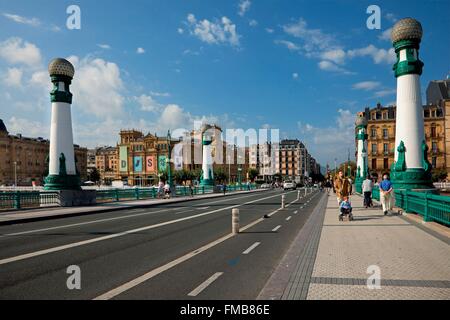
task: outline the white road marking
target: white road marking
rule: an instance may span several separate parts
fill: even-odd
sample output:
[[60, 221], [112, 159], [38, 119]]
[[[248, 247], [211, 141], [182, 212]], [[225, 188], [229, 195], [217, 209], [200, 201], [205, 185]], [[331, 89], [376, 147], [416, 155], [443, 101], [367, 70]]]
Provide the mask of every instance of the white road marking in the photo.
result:
[[[100, 219], [91, 221], [84, 222], [65, 225], [53, 227], [38, 229], [2, 235], [0, 235], [0, 238], [10, 236], [14, 236], [27, 234], [40, 232], [53, 230], [72, 227], [97, 223], [104, 222], [112, 221], [122, 219], [130, 218], [162, 212], [167, 211], [180, 210], [184, 208], [168, 208], [166, 209], [160, 210], [135, 214], [111, 218]], [[215, 201], [206, 203], [207, 204], [212, 204], [225, 201], [231, 199], [223, 199]], [[255, 195], [254, 193], [250, 195], [243, 196], [238, 199], [241, 199], [251, 197]], [[186, 208], [192, 208], [191, 206]], [[202, 199], [197, 199], [200, 200]], [[132, 209], [134, 208], [129, 208]]]
[[[170, 262], [164, 265], [150, 271], [145, 274], [126, 283], [103, 294], [93, 299], [96, 300], [107, 300], [111, 299], [120, 294], [127, 291], [132, 288], [160, 274], [185, 261], [186, 261], [199, 254], [233, 237], [235, 234], [231, 233], [210, 243]], [[246, 230], [261, 222], [266, 219], [261, 218], [247, 225], [240, 229], [241, 232]], [[278, 209], [269, 214], [270, 217], [282, 209]]]
[[275, 232], [279, 230], [279, 229], [283, 226], [279, 225], [273, 229], [272, 228], [272, 232]]
[[291, 216], [290, 216], [286, 218], [286, 221], [288, 221], [293, 217]]
[[255, 242], [255, 243], [243, 252], [243, 254], [247, 255], [248, 254], [258, 246], [260, 245], [260, 242]]
[[188, 296], [190, 296], [194, 297], [201, 293], [204, 290], [216, 280], [224, 273], [222, 272], [217, 272], [212, 276], [188, 294]]
[[298, 212], [298, 210], [294, 211], [294, 214], [297, 214]]
[[[0, 260], [0, 265], [6, 264], [30, 258], [47, 254], [64, 250], [89, 244], [111, 239], [123, 236], [148, 230], [184, 221], [189, 220], [208, 215], [218, 212], [243, 206], [249, 204], [257, 202], [279, 196], [278, 194], [271, 196], [254, 200], [238, 205], [229, 206], [224, 208], [214, 210], [190, 216], [168, 221], [156, 224], [133, 229], [118, 233], [82, 241], [67, 244], [51, 248], [28, 253]], [[259, 219], [256, 221], [261, 221], [264, 219]]]

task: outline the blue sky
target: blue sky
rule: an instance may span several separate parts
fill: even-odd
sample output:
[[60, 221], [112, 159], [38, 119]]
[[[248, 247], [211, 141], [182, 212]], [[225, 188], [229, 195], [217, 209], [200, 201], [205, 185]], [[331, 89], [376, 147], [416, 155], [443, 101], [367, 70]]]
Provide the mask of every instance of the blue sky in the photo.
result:
[[[77, 67], [72, 90], [74, 94], [73, 113], [75, 142], [88, 147], [117, 143], [120, 128], [136, 128], [148, 132], [166, 133], [167, 129], [192, 128], [194, 120], [217, 122], [225, 128], [277, 128], [282, 136], [304, 140], [312, 155], [323, 165], [347, 159], [347, 148], [354, 149], [353, 126], [355, 113], [365, 107], [395, 102], [395, 79], [392, 72], [393, 57], [388, 29], [400, 18], [410, 16], [422, 22], [424, 33], [420, 54], [425, 66], [422, 78], [423, 94], [429, 80], [446, 78], [450, 71], [450, 46], [448, 30], [449, 1], [291, 1], [240, 0], [220, 1], [193, 0], [129, 1], [0, 1], [0, 115], [11, 133], [48, 137], [50, 120], [49, 81], [46, 66], [53, 57], [66, 57]], [[370, 30], [366, 27], [367, 7], [376, 3], [381, 9], [381, 30]], [[66, 8], [74, 3], [81, 8], [81, 30], [68, 30]]]

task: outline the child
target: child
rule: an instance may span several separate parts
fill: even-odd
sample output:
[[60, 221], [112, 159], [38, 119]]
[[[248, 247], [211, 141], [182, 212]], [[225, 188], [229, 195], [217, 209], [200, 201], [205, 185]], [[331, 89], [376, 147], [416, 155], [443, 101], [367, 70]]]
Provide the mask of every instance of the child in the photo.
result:
[[340, 211], [339, 220], [343, 220], [343, 216], [347, 214], [349, 215], [349, 219], [352, 220], [352, 208], [351, 203], [348, 197], [344, 197], [340, 204]]

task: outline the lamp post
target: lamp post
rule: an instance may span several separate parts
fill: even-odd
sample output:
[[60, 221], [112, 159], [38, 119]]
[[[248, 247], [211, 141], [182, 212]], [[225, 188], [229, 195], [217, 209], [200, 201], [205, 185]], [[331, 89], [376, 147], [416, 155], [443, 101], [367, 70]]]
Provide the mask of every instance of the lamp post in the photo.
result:
[[167, 165], [168, 179], [168, 183], [171, 188], [172, 188], [173, 185], [171, 171], [171, 137], [170, 130], [168, 130], [167, 136], [168, 152]]
[[17, 161], [14, 161], [14, 170], [15, 182], [14, 186], [16, 190], [17, 187]]

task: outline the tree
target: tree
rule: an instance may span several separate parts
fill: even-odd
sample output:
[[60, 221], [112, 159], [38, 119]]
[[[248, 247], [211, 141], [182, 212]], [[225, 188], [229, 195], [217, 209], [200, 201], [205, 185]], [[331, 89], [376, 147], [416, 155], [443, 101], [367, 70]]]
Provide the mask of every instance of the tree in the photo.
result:
[[166, 170], [162, 171], [159, 171], [159, 175], [160, 181], [166, 182], [167, 180], [168, 182], [168, 171]]
[[436, 169], [432, 169], [432, 181], [434, 182], [438, 182], [446, 179], [447, 177], [447, 173], [446, 169], [442, 168], [434, 168]]
[[89, 180], [96, 183], [99, 181], [101, 177], [99, 172], [97, 168], [94, 167], [91, 172], [90, 172], [88, 176], [88, 180]]
[[249, 179], [253, 182], [258, 175], [259, 174], [258, 170], [254, 168], [250, 168], [248, 171], [248, 175]]
[[222, 167], [217, 167], [219, 168], [214, 169], [214, 178], [217, 182], [221, 183], [227, 180], [228, 179], [228, 175], [225, 172]]

